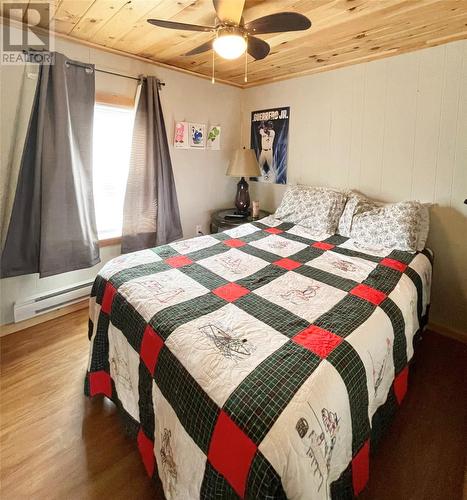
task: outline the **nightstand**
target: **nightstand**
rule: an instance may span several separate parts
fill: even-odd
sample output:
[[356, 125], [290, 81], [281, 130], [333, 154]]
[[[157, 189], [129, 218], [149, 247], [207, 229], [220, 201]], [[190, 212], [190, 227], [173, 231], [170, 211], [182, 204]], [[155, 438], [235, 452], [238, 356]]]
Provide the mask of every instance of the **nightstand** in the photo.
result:
[[211, 234], [219, 232], [239, 226], [246, 223], [261, 219], [271, 214], [269, 212], [260, 209], [259, 217], [254, 219], [251, 215], [247, 217], [243, 218], [235, 219], [227, 219], [224, 217], [228, 214], [233, 214], [236, 210], [234, 207], [229, 209], [225, 209], [219, 210], [215, 212], [211, 215], [211, 227], [210, 225]]

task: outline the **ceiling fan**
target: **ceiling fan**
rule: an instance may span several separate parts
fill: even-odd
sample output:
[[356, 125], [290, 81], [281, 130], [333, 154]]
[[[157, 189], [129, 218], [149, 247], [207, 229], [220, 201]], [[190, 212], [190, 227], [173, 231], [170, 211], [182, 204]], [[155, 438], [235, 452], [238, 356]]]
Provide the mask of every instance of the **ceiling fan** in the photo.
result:
[[270, 53], [270, 47], [267, 42], [254, 36], [260, 34], [277, 33], [310, 29], [311, 22], [306, 16], [293, 12], [281, 12], [258, 18], [245, 24], [242, 16], [245, 0], [212, 0], [217, 17], [215, 26], [204, 26], [157, 19], [147, 19], [148, 23], [161, 27], [172, 29], [215, 33], [215, 38], [187, 52], [184, 56], [192, 56], [213, 49], [221, 57], [227, 59], [236, 59], [246, 52], [256, 60], [264, 59]]

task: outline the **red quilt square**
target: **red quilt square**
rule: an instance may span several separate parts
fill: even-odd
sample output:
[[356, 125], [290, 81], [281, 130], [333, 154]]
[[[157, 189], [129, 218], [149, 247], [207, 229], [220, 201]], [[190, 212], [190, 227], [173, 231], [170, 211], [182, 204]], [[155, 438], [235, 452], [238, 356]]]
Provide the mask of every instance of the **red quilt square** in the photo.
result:
[[233, 302], [250, 292], [249, 290], [235, 283], [230, 283], [213, 290], [213, 293], [225, 300], [229, 302]]
[[397, 260], [389, 258], [385, 258], [380, 261], [380, 264], [389, 267], [398, 271], [403, 272], [407, 269], [407, 265]]
[[108, 283], [107, 283], [105, 288], [101, 306], [101, 311], [107, 314], [109, 314], [110, 313], [114, 297], [116, 293], [116, 289], [115, 288], [112, 284]]
[[111, 399], [112, 393], [112, 387], [110, 374], [102, 370], [100, 371], [92, 372], [88, 374], [89, 380], [89, 389], [91, 397], [98, 394], [103, 394]]
[[192, 264], [194, 262], [189, 258], [185, 256], [181, 255], [179, 256], [175, 256], [165, 259], [165, 262], [169, 265], [174, 268], [177, 268], [182, 267], [186, 265]]
[[314, 325], [311, 325], [293, 337], [292, 340], [323, 358], [327, 357], [343, 340], [343, 338], [338, 336], [331, 332]]
[[408, 365], [394, 378], [394, 390], [398, 403], [401, 404], [406, 394], [408, 386], [408, 375], [409, 371]]
[[301, 263], [300, 263], [288, 258], [284, 258], [272, 263], [274, 264], [285, 269], [289, 270], [293, 270], [301, 266]]
[[279, 234], [285, 231], [278, 229], [274, 227], [272, 227], [264, 230], [267, 232], [273, 234]]
[[211, 464], [219, 473], [223, 475], [240, 497], [244, 498], [246, 483], [251, 463], [256, 452], [257, 447], [230, 418], [224, 411], [221, 411], [219, 416], [212, 436], [208, 453], [208, 459]]
[[364, 489], [369, 479], [369, 441], [367, 440], [362, 447], [352, 459], [352, 476], [353, 488], [355, 496], [359, 495]]
[[145, 329], [141, 345], [140, 356], [146, 366], [152, 375], [154, 375], [155, 369], [160, 351], [163, 347], [164, 343], [161, 337], [148, 325]]
[[154, 452], [154, 444], [152, 440], [148, 438], [141, 428], [140, 429], [137, 438], [137, 442], [139, 451], [142, 458], [143, 463], [147, 472], [148, 476], [152, 477], [154, 470], [155, 461]]
[[223, 241], [224, 244], [230, 247], [236, 248], [241, 247], [246, 245], [247, 244], [243, 241], [239, 239], [228, 239]]
[[379, 305], [387, 297], [385, 293], [364, 284], [359, 284], [349, 292], [350, 293], [376, 305]]
[[329, 250], [335, 247], [335, 245], [329, 243], [323, 242], [317, 242], [313, 244], [310, 246], [324, 250]]

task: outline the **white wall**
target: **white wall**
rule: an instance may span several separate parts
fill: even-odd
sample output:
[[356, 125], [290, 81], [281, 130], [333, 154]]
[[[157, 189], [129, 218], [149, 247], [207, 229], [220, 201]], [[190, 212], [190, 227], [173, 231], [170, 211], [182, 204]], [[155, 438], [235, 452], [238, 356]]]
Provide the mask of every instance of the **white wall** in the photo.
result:
[[[240, 120], [240, 89], [220, 84], [212, 85], [210, 81], [163, 68], [127, 57], [116, 55], [57, 38], [55, 49], [74, 59], [95, 64], [98, 68], [134, 75], [155, 75], [166, 83], [161, 92], [161, 99], [170, 143], [172, 142], [173, 124], [176, 119], [222, 125], [221, 151], [195, 150], [174, 150], [171, 146], [171, 154], [180, 209], [184, 237], [195, 236], [195, 224], [201, 224], [204, 231], [208, 231], [210, 212], [232, 204], [236, 188], [235, 179], [224, 176], [231, 151], [239, 145], [238, 124]], [[90, 269], [68, 273], [53, 277], [40, 279], [37, 274], [0, 280], [0, 324], [13, 322], [13, 305], [16, 300], [78, 282], [93, 279], [103, 263], [119, 254], [119, 247], [106, 247], [101, 250], [101, 264]], [[18, 96], [19, 68], [2, 66], [1, 71], [2, 103], [1, 122], [3, 129], [8, 128], [13, 120]], [[96, 92], [104, 92], [124, 96], [134, 96], [136, 85], [134, 81], [96, 72]], [[8, 135], [2, 133], [2, 153]]]
[[[242, 93], [243, 123], [243, 144], [248, 146], [250, 111], [279, 106], [291, 106], [288, 169], [289, 183], [324, 185], [357, 189], [370, 196], [386, 201], [414, 199], [438, 204], [431, 212], [432, 220], [428, 246], [435, 251], [435, 259], [431, 321], [467, 333], [467, 206], [462, 203], [467, 196], [467, 41], [461, 41], [364, 64], [248, 89]], [[251, 183], [251, 191], [265, 209], [276, 209], [284, 190], [284, 186]]]

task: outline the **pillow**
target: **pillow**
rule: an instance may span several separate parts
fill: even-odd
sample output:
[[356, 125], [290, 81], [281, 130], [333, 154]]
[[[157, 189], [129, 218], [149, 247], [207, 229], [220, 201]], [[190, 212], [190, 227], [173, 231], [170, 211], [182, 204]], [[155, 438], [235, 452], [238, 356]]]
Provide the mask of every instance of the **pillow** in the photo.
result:
[[366, 203], [370, 203], [370, 200], [358, 193], [353, 191], [349, 191], [347, 196], [348, 196], [344, 209], [338, 223], [338, 227], [337, 232], [341, 235], [346, 237], [350, 237], [351, 226], [354, 214], [358, 205], [362, 206]]
[[421, 233], [423, 207], [421, 203], [413, 201], [402, 202], [391, 204], [378, 204], [365, 199], [362, 203], [357, 203], [351, 225], [349, 236], [361, 245], [378, 246], [412, 252], [416, 251], [422, 242]]
[[314, 231], [332, 234], [336, 232], [338, 222], [344, 208], [347, 197], [345, 193], [330, 188], [305, 186], [297, 185], [288, 188], [284, 196], [280, 205], [276, 211], [275, 217], [287, 222], [301, 225]]
[[[338, 234], [346, 237], [350, 237], [353, 218], [356, 212], [363, 212], [376, 207], [383, 207], [389, 205], [369, 199], [363, 195], [354, 191], [347, 192], [348, 198], [338, 224]], [[420, 203], [421, 211], [420, 223], [418, 231], [418, 239], [416, 247], [416, 251], [422, 251], [425, 247], [429, 231], [429, 208], [433, 205], [429, 203]]]
[[429, 208], [433, 205], [428, 203], [423, 203], [421, 206], [421, 215], [419, 231], [419, 236], [417, 246], [417, 251], [422, 251], [425, 247], [426, 242], [428, 237], [430, 220], [429, 213]]

